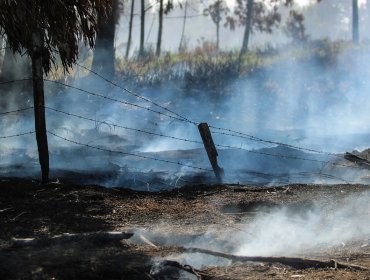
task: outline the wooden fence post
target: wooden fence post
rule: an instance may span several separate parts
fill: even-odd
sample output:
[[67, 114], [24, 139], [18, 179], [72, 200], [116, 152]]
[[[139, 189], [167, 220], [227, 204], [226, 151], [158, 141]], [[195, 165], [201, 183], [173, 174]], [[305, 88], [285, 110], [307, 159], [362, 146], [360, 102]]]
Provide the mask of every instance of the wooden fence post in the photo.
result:
[[211, 164], [216, 177], [219, 183], [222, 183], [222, 178], [224, 174], [224, 172], [222, 168], [218, 165], [217, 159], [218, 153], [214, 143], [212, 137], [209, 127], [207, 123], [201, 123], [197, 126], [199, 131], [205, 148], [210, 162]]

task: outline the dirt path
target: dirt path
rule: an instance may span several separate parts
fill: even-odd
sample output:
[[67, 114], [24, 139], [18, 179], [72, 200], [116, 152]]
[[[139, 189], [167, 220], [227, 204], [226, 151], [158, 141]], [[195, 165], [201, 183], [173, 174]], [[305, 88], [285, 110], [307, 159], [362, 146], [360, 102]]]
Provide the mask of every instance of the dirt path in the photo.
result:
[[[291, 243], [300, 243], [299, 250], [289, 243], [285, 251], [274, 251], [286, 256], [326, 260], [334, 259], [339, 262], [370, 267], [370, 236], [366, 225], [370, 217], [369, 209], [358, 204], [369, 196], [370, 187], [361, 185], [347, 185], [323, 186], [294, 185], [282, 187], [263, 189], [252, 186], [203, 185], [188, 187], [167, 192], [148, 193], [122, 189], [109, 189], [96, 186], [82, 186], [59, 184], [40, 185], [30, 180], [4, 179], [0, 180], [0, 279], [69, 279], [166, 279], [176, 279], [182, 277], [192, 279], [220, 279], [370, 279], [370, 272], [346, 269], [320, 268], [299, 269], [278, 263], [260, 262], [235, 262], [202, 254], [188, 254], [181, 252], [180, 247], [197, 247], [227, 253], [236, 253], [246, 246], [250, 252], [268, 252], [271, 238], [261, 241], [260, 248], [255, 246], [266, 233], [256, 234], [256, 227], [267, 217], [272, 217], [271, 221], [279, 220], [275, 214], [282, 211], [289, 222], [286, 227], [301, 223], [303, 228], [312, 223], [312, 213], [320, 212], [318, 224], [313, 224], [317, 240], [308, 240], [308, 235], [304, 234]], [[122, 231], [135, 233], [132, 238], [117, 242], [82, 240], [63, 243], [50, 242], [45, 245], [16, 248], [12, 246], [11, 238], [36, 238], [43, 240], [62, 233], [86, 233], [98, 231]], [[339, 231], [331, 232], [338, 224], [353, 228], [352, 221], [360, 221], [352, 236], [344, 238], [344, 227], [338, 227]], [[192, 268], [181, 266], [176, 267], [175, 263], [163, 263], [164, 260], [176, 261], [176, 264], [189, 264]], [[331, 241], [342, 234], [344, 242], [336, 243]], [[357, 199], [354, 208], [349, 204], [351, 196]], [[283, 243], [279, 236], [272, 244]], [[331, 239], [320, 239], [327, 235], [334, 235]], [[344, 210], [355, 209], [353, 213]], [[328, 221], [334, 223], [327, 226]]]

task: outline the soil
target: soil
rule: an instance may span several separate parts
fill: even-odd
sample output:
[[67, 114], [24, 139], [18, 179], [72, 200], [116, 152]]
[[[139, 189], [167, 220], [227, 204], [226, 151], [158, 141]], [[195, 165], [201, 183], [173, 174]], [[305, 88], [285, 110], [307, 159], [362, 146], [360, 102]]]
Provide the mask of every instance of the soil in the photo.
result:
[[[276, 262], [233, 262], [229, 261], [210, 263], [210, 256], [204, 255], [208, 263], [198, 267], [187, 265], [186, 261], [180, 259], [184, 247], [192, 247], [201, 236], [209, 236], [204, 242], [203, 248], [221, 252], [230, 253], [237, 240], [228, 240], [233, 232], [242, 231], [242, 226], [252, 221], [258, 213], [269, 211], [284, 206], [296, 212], [309, 208], [314, 204], [339, 208], [348, 195], [361, 194], [369, 191], [370, 187], [365, 185], [294, 185], [264, 188], [244, 185], [195, 185], [169, 191], [153, 192], [140, 192], [128, 189], [108, 188], [92, 185], [80, 185], [57, 183], [42, 185], [35, 181], [27, 179], [1, 178], [0, 183], [0, 279], [263, 279], [370, 279], [370, 241], [369, 236], [337, 246], [321, 247], [309, 252], [302, 252], [298, 257], [320, 260], [334, 260], [343, 263], [361, 266], [369, 270], [307, 267], [303, 269]], [[39, 240], [50, 240], [54, 236], [65, 233], [81, 234], [102, 231], [121, 231], [134, 233], [132, 238], [121, 240], [95, 241], [83, 238], [65, 243], [54, 241], [41, 243], [36, 246], [15, 246], [14, 238], [35, 238]], [[189, 254], [190, 260], [194, 256]]]

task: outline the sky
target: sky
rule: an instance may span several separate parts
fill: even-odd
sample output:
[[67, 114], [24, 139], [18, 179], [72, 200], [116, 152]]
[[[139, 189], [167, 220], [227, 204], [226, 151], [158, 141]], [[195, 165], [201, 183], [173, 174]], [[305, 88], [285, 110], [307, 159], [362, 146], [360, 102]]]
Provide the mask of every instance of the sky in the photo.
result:
[[[185, 35], [189, 50], [201, 45], [203, 41], [214, 41], [216, 37], [214, 24], [210, 18], [202, 16], [202, 11], [214, 0], [203, 0], [202, 2], [194, 0], [188, 0], [189, 5], [187, 14], [190, 16], [186, 22]], [[322, 12], [319, 18], [310, 15], [306, 17], [305, 22], [307, 29], [307, 33], [313, 39], [324, 38], [348, 40], [351, 38], [350, 25], [350, 13], [341, 15], [343, 20], [340, 23], [333, 21], [334, 14], [322, 19]], [[176, 9], [169, 14], [165, 16], [164, 23], [162, 50], [167, 51], [176, 52], [178, 49], [182, 31], [184, 11], [183, 9]], [[243, 28], [238, 28], [234, 33], [222, 26], [220, 32], [220, 45], [221, 49], [226, 50], [237, 49], [242, 45]], [[145, 39], [146, 46], [151, 45], [154, 50], [157, 38], [158, 20], [157, 11], [154, 9], [147, 13]], [[265, 34], [254, 34], [251, 38], [251, 47], [256, 47], [263, 46], [267, 43], [277, 45], [285, 43], [287, 39], [282, 31], [275, 31], [272, 35]], [[126, 11], [122, 17], [117, 35], [116, 48], [118, 56], [124, 56], [125, 52], [128, 33], [129, 11]], [[139, 2], [135, 6], [135, 12], [133, 34], [133, 44], [131, 48], [131, 55], [134, 55], [138, 48], [140, 31], [139, 12]], [[366, 26], [369, 22], [367, 18], [362, 18], [360, 34], [362, 39], [370, 36], [362, 26]], [[317, 0], [295, 0], [296, 5], [304, 7], [312, 3], [316, 3]], [[361, 15], [366, 17], [366, 6], [367, 0], [358, 0], [361, 8]], [[321, 4], [316, 6], [324, 7], [331, 3], [335, 3], [338, 0], [324, 0]], [[235, 5], [236, 0], [224, 0], [228, 2], [230, 9]], [[350, 8], [352, 0], [347, 0]]]
[[[313, 2], [317, 1], [315, 0], [296, 0], [297, 5], [302, 6], [306, 6]], [[358, 0], [359, 5], [361, 5], [366, 4], [367, 0]], [[336, 1], [334, 0], [326, 0], [329, 1]], [[232, 1], [234, 0], [230, 0]]]

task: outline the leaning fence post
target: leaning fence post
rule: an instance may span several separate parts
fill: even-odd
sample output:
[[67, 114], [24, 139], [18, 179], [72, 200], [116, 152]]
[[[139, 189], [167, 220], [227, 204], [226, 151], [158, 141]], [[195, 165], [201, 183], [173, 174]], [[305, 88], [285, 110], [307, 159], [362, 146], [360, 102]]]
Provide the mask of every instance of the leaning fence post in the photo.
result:
[[219, 183], [221, 183], [224, 172], [222, 168], [218, 165], [217, 159], [218, 153], [214, 143], [212, 137], [209, 127], [207, 123], [201, 123], [197, 126], [199, 131], [205, 148], [210, 162], [211, 164], [216, 177]]

